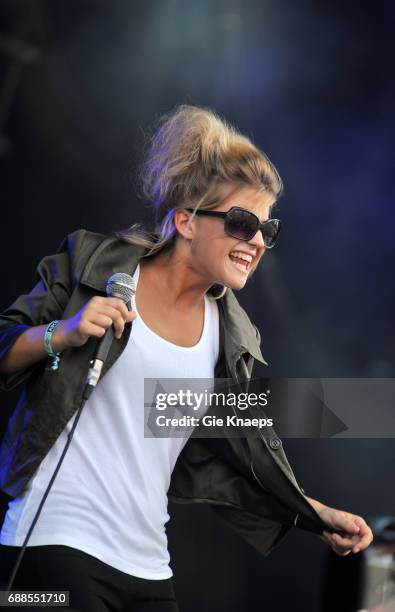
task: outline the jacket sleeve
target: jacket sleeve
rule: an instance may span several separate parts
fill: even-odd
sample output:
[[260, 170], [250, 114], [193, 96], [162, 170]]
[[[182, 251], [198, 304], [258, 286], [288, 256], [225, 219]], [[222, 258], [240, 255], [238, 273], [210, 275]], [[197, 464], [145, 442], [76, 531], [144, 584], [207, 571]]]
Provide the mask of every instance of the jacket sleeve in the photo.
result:
[[[66, 237], [62, 242], [56, 253], [45, 257], [39, 262], [36, 272], [36, 283], [29, 293], [21, 295], [7, 308], [0, 315], [0, 361], [19, 337], [27, 328], [48, 323], [55, 319], [60, 319], [69, 299], [72, 290], [74, 278], [72, 278], [73, 260], [79, 251], [79, 247], [84, 238], [85, 230], [77, 230]], [[0, 389], [9, 390], [26, 380], [37, 364], [10, 374], [0, 374]]]

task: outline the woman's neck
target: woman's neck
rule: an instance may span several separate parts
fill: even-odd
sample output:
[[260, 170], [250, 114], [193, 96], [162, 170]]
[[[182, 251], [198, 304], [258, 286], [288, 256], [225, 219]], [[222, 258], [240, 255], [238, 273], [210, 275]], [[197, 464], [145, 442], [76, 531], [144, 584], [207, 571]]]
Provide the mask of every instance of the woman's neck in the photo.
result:
[[192, 308], [201, 307], [204, 296], [211, 285], [205, 281], [193, 268], [187, 258], [175, 246], [172, 250], [161, 253], [151, 258], [142, 258], [140, 261], [140, 274], [139, 283], [142, 282], [146, 288], [150, 287], [150, 291], [158, 297], [167, 307], [182, 310], [188, 310]]

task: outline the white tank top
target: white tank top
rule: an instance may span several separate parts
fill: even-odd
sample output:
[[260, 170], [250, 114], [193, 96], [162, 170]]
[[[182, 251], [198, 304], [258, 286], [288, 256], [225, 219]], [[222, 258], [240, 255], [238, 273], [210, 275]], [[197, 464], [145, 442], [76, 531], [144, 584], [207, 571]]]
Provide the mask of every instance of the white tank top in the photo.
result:
[[[144, 378], [213, 378], [219, 350], [219, 322], [217, 303], [206, 296], [203, 333], [197, 344], [187, 348], [172, 344], [150, 330], [139, 316], [134, 320], [129, 341], [122, 354], [100, 382], [84, 407], [69, 448], [30, 538], [28, 546], [56, 544], [77, 548], [128, 574], [147, 579], [162, 579], [171, 577], [165, 525], [169, 518], [167, 507], [167, 493], [173, 468], [187, 438], [166, 437], [154, 438], [144, 437]], [[24, 493], [10, 502], [0, 536], [0, 544], [21, 546], [49, 481], [64, 447], [75, 416], [74, 414], [31, 479]], [[138, 285], [139, 265], [133, 277]]]

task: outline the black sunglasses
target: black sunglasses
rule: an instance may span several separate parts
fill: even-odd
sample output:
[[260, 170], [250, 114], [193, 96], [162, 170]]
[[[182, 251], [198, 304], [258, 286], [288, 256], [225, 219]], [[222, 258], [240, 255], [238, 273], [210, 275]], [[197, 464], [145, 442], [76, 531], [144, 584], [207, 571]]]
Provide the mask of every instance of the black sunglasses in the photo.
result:
[[224, 219], [224, 229], [226, 234], [237, 239], [247, 241], [251, 240], [258, 230], [261, 231], [266, 248], [272, 248], [276, 243], [281, 227], [281, 223], [279, 219], [269, 219], [265, 222], [261, 223], [258, 217], [253, 213], [241, 207], [232, 207], [229, 211], [225, 212], [187, 208], [186, 210], [193, 212], [197, 215], [203, 215], [222, 218]]

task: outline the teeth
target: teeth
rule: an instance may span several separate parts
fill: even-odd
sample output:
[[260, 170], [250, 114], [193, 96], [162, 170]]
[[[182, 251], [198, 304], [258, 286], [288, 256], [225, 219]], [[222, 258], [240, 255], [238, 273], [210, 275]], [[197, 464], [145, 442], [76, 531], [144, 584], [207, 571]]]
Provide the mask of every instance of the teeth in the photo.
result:
[[252, 259], [252, 256], [242, 252], [237, 251], [233, 251], [229, 254], [244, 260], [250, 263], [251, 263]]
[[244, 272], [246, 272], [247, 271], [252, 260], [252, 256], [247, 254], [240, 251], [232, 251], [229, 255], [229, 257], [234, 265], [238, 268]]
[[243, 262], [242, 264], [240, 261], [236, 261], [235, 259], [231, 259], [232, 264], [242, 271], [245, 272], [246, 272], [248, 268], [248, 264]]

